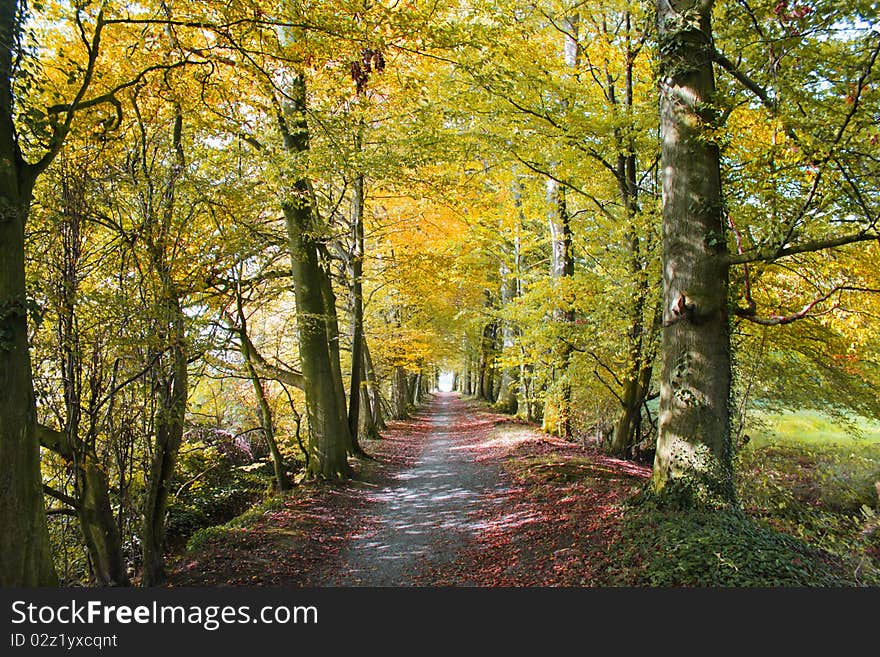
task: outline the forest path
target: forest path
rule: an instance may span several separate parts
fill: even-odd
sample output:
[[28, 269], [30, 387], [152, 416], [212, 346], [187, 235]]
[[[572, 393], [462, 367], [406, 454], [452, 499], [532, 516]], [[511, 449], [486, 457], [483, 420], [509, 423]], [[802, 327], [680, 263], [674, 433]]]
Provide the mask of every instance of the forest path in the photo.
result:
[[366, 441], [363, 446], [376, 460], [354, 459], [355, 477], [347, 482], [315, 482], [299, 486], [283, 497], [274, 497], [225, 526], [211, 528], [203, 534], [198, 547], [177, 556], [171, 564], [169, 586], [577, 586], [618, 584], [607, 563], [621, 519], [621, 502], [635, 493], [651, 473], [647, 467], [603, 456], [597, 449], [557, 439], [522, 421], [490, 410], [482, 403], [451, 393], [436, 393], [407, 420], [390, 422], [380, 440]]
[[426, 572], [438, 570], [453, 562], [465, 547], [471, 545], [477, 537], [482, 525], [479, 516], [502, 499], [506, 486], [502, 468], [496, 463], [476, 460], [474, 451], [494, 425], [490, 419], [475, 418], [471, 408], [455, 393], [436, 393], [433, 399], [418, 413], [426, 428], [424, 449], [414, 464], [393, 475], [392, 481], [377, 491], [365, 491], [369, 509], [359, 528], [350, 537], [348, 543], [341, 551], [333, 572], [322, 584], [332, 586], [404, 586], [416, 584]]

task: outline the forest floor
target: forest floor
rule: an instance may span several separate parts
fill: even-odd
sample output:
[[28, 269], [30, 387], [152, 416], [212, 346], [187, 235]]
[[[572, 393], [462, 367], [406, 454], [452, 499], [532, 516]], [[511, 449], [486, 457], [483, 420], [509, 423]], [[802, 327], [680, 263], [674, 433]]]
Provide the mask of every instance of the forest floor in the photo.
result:
[[613, 567], [608, 559], [621, 526], [622, 502], [638, 491], [650, 473], [649, 468], [602, 455], [597, 450], [558, 440], [506, 415], [493, 412], [454, 393], [438, 393], [408, 420], [390, 423], [382, 438], [363, 445], [374, 460], [356, 460], [354, 480], [339, 484], [307, 484], [250, 511], [240, 519], [207, 534], [196, 549], [172, 561], [170, 586], [582, 586], [605, 584]]

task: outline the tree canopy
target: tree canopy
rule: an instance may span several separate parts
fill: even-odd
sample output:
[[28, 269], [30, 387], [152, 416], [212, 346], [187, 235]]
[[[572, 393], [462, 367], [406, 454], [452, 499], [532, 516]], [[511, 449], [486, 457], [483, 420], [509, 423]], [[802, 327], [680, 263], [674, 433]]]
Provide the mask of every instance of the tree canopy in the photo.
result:
[[[425, 2], [367, 0], [5, 2], [0, 15], [0, 464], [3, 479], [0, 581], [7, 586], [90, 579], [100, 584], [160, 583], [165, 550], [197, 519], [200, 490], [225, 490], [229, 513], [259, 497], [261, 466], [280, 490], [304, 478], [342, 478], [389, 418], [403, 418], [447, 371], [459, 389], [567, 439], [594, 442], [611, 454], [652, 463], [655, 490], [684, 482], [727, 503], [735, 502], [732, 468], [752, 408], [820, 409], [848, 422], [856, 415], [880, 419], [877, 270], [880, 211], [880, 9], [876, 2], [736, 0]], [[71, 532], [82, 547], [75, 558], [64, 552]]]

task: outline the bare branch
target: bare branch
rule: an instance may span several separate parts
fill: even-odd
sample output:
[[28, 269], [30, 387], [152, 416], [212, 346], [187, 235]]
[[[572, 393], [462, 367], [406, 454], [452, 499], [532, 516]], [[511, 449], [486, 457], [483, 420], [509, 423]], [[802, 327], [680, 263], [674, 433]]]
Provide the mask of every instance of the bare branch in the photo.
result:
[[759, 317], [754, 308], [734, 308], [734, 314], [751, 322], [764, 326], [777, 326], [791, 323], [809, 316], [813, 317], [833, 311], [839, 307], [839, 302], [834, 303], [832, 307], [821, 313], [812, 313], [814, 308], [834, 295], [844, 291], [849, 291], [873, 293], [880, 293], [880, 290], [853, 286], [835, 286], [831, 290], [807, 303], [798, 311], [785, 316], [779, 315], [773, 315], [769, 317]]
[[774, 248], [764, 249], [728, 256], [729, 264], [734, 265], [758, 262], [771, 263], [779, 259], [797, 254], [813, 252], [834, 248], [860, 242], [880, 240], [880, 235], [875, 232], [860, 231], [860, 232], [848, 235], [818, 239], [783, 248]]
[[57, 490], [46, 484], [43, 484], [43, 492], [48, 495], [75, 509], [79, 507], [77, 501], [73, 498]]

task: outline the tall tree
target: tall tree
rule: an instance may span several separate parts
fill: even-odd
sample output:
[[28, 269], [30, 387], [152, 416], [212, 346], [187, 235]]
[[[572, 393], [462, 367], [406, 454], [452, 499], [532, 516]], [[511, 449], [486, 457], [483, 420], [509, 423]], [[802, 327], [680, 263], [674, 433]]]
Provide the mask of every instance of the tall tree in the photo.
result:
[[[353, 440], [349, 428], [339, 362], [338, 337], [335, 303], [328, 267], [321, 242], [322, 230], [312, 189], [306, 177], [298, 177], [291, 184], [282, 205], [288, 233], [297, 308], [297, 331], [310, 431], [310, 470], [312, 475], [328, 478], [346, 477], [350, 474], [346, 455]], [[292, 76], [282, 108], [277, 117], [286, 152], [293, 154], [307, 154], [309, 147], [309, 130], [306, 116], [307, 98], [305, 77], [301, 72]]]
[[[570, 212], [565, 186], [559, 183], [559, 177], [550, 177], [547, 182], [548, 220], [551, 244], [551, 276], [560, 283], [560, 291], [556, 294], [564, 300], [554, 311], [554, 319], [563, 325], [562, 333], [574, 322], [574, 312], [570, 303], [565, 301], [568, 295], [564, 284], [574, 276], [574, 260], [572, 250], [572, 232]], [[569, 440], [572, 435], [572, 391], [569, 370], [572, 353], [571, 342], [563, 337], [556, 345], [557, 356], [554, 364], [559, 373], [559, 384], [556, 430], [561, 437]], [[564, 46], [563, 50], [565, 67], [573, 72], [578, 67], [580, 50], [578, 39], [580, 16], [575, 12], [564, 15], [561, 25], [564, 36]], [[563, 99], [563, 108], [567, 105]]]
[[658, 441], [653, 474], [653, 487], [663, 491], [672, 480], [688, 479], [725, 499], [733, 498], [729, 404], [731, 381], [730, 346], [728, 319], [728, 255], [723, 218], [719, 146], [708, 136], [717, 123], [717, 111], [714, 106], [715, 82], [711, 53], [712, 46], [711, 17], [714, 0], [657, 0], [657, 14], [660, 61], [660, 103], [663, 185], [663, 350]]
[[39, 448], [36, 432], [36, 413], [27, 328], [28, 298], [25, 282], [24, 235], [34, 187], [38, 177], [59, 153], [94, 75], [104, 22], [103, 7], [97, 14], [91, 36], [87, 33], [81, 10], [77, 10], [77, 22], [87, 53], [87, 60], [76, 94], [70, 103], [52, 109], [48, 123], [51, 135], [44, 151], [35, 162], [28, 161], [22, 151], [23, 139], [16, 125], [16, 116], [23, 108], [23, 99], [16, 97], [16, 81], [22, 79], [21, 63], [26, 60], [23, 41], [27, 6], [14, 0], [8, 0], [0, 4], [0, 250], [4, 255], [0, 271], [0, 428], [0, 467], [3, 493], [0, 497], [0, 518], [5, 519], [0, 545], [0, 585], [51, 585], [57, 581], [50, 553], [41, 482]]

